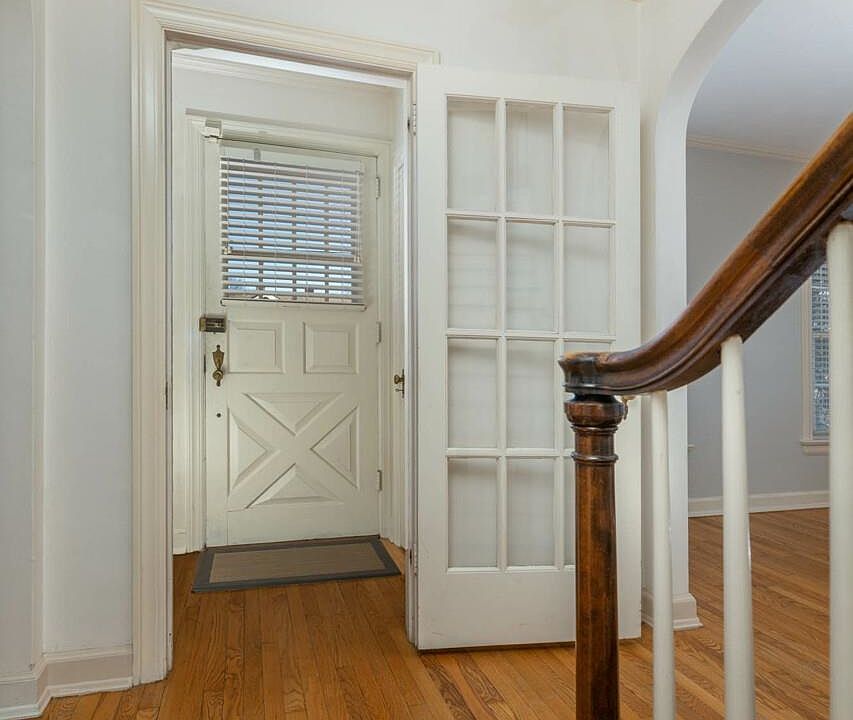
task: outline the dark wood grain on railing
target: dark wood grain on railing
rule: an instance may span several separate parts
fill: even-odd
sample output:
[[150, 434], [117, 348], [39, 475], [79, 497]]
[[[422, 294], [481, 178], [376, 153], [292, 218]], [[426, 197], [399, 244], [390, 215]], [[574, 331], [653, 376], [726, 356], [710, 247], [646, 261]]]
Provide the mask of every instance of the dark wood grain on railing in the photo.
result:
[[848, 213], [853, 202], [853, 117], [852, 113], [801, 174], [729, 257], [673, 324], [663, 332], [639, 348], [622, 352], [568, 354], [559, 362], [565, 374], [567, 391], [578, 394], [629, 395], [679, 388], [697, 379], [720, 364], [720, 344], [730, 336], [739, 335], [745, 340], [777, 310], [825, 260], [827, 236], [832, 227]]
[[566, 403], [566, 413], [575, 432], [575, 449], [572, 456], [575, 462], [576, 504], [576, 669], [576, 715], [578, 719], [619, 720], [619, 706], [617, 559], [617, 541], [616, 526], [614, 433], [627, 412], [625, 405], [614, 397], [587, 399], [576, 398]]

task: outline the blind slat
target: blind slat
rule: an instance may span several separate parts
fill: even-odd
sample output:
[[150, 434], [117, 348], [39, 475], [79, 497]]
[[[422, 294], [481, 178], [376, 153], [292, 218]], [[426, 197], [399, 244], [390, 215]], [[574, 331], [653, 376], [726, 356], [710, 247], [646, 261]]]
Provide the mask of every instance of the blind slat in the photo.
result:
[[271, 174], [252, 169], [245, 170], [241, 169], [230, 169], [220, 174], [222, 178], [226, 175], [231, 179], [249, 182], [258, 182], [275, 184], [315, 186], [344, 189], [349, 191], [357, 190], [359, 186], [358, 177], [344, 178], [325, 177], [287, 173], [279, 173]]
[[273, 263], [295, 263], [300, 265], [335, 266], [342, 266], [360, 268], [362, 263], [359, 259], [346, 256], [328, 256], [324, 259], [315, 254], [295, 253], [277, 253], [249, 251], [231, 251], [227, 256], [223, 256], [221, 263], [223, 267], [239, 267], [250, 261]]
[[308, 177], [355, 178], [361, 175], [361, 170], [340, 168], [335, 169], [325, 168], [304, 164], [295, 164], [291, 163], [223, 157], [221, 164], [222, 169], [257, 171], [272, 175], [281, 174], [297, 174]]

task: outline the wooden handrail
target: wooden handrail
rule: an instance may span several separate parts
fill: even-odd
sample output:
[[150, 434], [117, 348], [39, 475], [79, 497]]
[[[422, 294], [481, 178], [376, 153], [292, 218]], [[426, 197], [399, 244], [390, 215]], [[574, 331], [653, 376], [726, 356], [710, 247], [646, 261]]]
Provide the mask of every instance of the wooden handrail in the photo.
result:
[[825, 260], [827, 235], [833, 226], [853, 212], [853, 117], [851, 113], [788, 189], [733, 252], [673, 324], [646, 344], [630, 351], [603, 353], [570, 353], [559, 361], [565, 375], [566, 391], [581, 395], [632, 395], [679, 388], [697, 379], [720, 364], [720, 346], [731, 335], [739, 335], [745, 340], [781, 306]]

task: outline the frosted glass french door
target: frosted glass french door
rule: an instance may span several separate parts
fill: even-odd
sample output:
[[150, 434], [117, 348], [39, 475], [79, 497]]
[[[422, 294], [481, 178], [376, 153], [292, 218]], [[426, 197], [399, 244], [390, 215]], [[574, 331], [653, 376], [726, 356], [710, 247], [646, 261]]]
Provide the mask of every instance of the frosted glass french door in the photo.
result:
[[[574, 482], [571, 433], [563, 416], [558, 359], [566, 350], [626, 348], [640, 341], [638, 119], [634, 90], [624, 85], [575, 81], [568, 78], [486, 74], [444, 67], [422, 67], [417, 77], [418, 483], [418, 646], [428, 648], [567, 641], [574, 638]], [[618, 509], [623, 634], [639, 632], [640, 578], [639, 435], [633, 416], [619, 436]]]

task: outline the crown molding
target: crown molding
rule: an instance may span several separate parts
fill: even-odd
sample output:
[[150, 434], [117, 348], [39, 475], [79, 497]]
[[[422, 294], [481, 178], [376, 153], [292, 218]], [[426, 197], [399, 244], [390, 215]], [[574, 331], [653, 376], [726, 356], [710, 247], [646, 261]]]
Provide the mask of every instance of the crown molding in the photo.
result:
[[328, 59], [336, 64], [354, 67], [364, 67], [374, 71], [380, 68], [395, 73], [414, 73], [419, 63], [439, 63], [439, 54], [436, 50], [289, 24], [269, 19], [248, 18], [234, 13], [191, 7], [157, 0], [136, 0], [136, 9], [155, 21], [179, 46], [194, 47], [199, 38], [206, 40], [214, 38], [223, 43], [235, 43], [239, 46], [269, 49], [272, 53], [295, 58]]
[[726, 139], [710, 136], [687, 134], [687, 147], [726, 152], [737, 154], [779, 159], [804, 164], [810, 160], [811, 156], [803, 153], [782, 148], [769, 146], [751, 145], [736, 143]]

